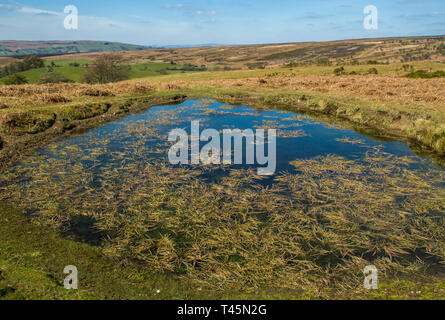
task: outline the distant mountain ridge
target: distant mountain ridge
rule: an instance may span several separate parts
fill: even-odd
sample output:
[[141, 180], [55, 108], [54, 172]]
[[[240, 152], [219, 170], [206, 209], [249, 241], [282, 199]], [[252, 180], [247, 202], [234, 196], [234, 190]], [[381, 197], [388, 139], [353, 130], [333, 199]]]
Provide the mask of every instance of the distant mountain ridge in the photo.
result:
[[12, 41], [7, 40], [3, 41], [0, 41], [0, 57], [22, 57], [28, 55], [34, 55], [45, 56], [69, 54], [79, 53], [98, 52], [132, 51], [151, 49], [154, 47], [104, 41], [26, 41]]
[[217, 47], [232, 46], [236, 44], [227, 44], [209, 43], [205, 43], [203, 44], [194, 44], [174, 45], [168, 45], [156, 47], [156, 48], [161, 49], [172, 49], [191, 48], [210, 47]]

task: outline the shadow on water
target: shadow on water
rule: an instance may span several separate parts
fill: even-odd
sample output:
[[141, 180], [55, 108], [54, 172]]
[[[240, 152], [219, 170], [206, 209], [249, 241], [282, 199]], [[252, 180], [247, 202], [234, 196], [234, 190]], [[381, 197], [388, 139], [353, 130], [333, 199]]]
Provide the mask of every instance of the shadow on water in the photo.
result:
[[93, 246], [101, 246], [102, 242], [106, 237], [106, 233], [99, 231], [96, 227], [97, 220], [94, 217], [78, 215], [78, 216], [72, 216], [66, 226], [62, 227], [62, 235], [67, 238], [79, 242], [86, 243]]

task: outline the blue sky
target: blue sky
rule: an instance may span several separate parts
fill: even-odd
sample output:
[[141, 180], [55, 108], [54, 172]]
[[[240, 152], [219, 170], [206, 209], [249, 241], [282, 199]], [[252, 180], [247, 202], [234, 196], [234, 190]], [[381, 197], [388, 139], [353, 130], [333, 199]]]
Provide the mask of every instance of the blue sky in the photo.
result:
[[[129, 0], [125, 1], [109, 0], [18, 0], [0, 0], [0, 40], [104, 40], [149, 45], [171, 45], [212, 43], [225, 44], [277, 43], [284, 42], [317, 41], [388, 36], [445, 35], [445, 0], [437, 0], [280, 0], [269, 1], [263, 0]], [[366, 30], [363, 26], [364, 15], [363, 10], [366, 5], [375, 5], [379, 11], [379, 30]], [[63, 23], [66, 16], [63, 12], [65, 5], [75, 5], [79, 11], [79, 30], [64, 30]]]

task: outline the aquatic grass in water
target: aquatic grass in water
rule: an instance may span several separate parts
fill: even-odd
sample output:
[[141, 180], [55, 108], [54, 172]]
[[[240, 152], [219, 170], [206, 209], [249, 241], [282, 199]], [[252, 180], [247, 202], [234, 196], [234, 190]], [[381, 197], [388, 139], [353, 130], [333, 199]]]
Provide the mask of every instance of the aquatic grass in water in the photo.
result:
[[[247, 290], [262, 287], [285, 289], [309, 289], [320, 292], [327, 286], [342, 288], [356, 288], [362, 286], [364, 266], [376, 264], [382, 277], [399, 276], [437, 272], [445, 261], [445, 228], [443, 218], [445, 207], [445, 171], [426, 160], [418, 158], [403, 143], [391, 142], [383, 143], [341, 128], [330, 127], [293, 113], [273, 110], [257, 110], [244, 106], [227, 106], [210, 100], [200, 101], [190, 100], [178, 106], [155, 107], [142, 114], [132, 115], [80, 136], [61, 141], [48, 147], [9, 170], [1, 178], [1, 200], [24, 208], [34, 223], [59, 229], [69, 237], [103, 246], [104, 253], [116, 259], [138, 259], [150, 268], [192, 279], [202, 287], [221, 288], [233, 287]], [[278, 174], [270, 178], [257, 176], [255, 166], [171, 166], [166, 156], [170, 145], [165, 137], [172, 128], [188, 128], [191, 120], [199, 120], [203, 126], [221, 130], [225, 128], [275, 128], [283, 132], [277, 139]]]

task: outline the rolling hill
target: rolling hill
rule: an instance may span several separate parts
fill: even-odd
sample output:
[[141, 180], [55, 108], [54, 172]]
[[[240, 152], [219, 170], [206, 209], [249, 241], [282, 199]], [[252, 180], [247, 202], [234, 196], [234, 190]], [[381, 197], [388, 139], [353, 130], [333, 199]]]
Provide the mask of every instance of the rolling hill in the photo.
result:
[[[182, 65], [186, 64], [203, 65], [210, 69], [217, 68], [222, 70], [226, 69], [244, 69], [271, 68], [283, 66], [311, 65], [376, 64], [411, 63], [423, 61], [438, 62], [445, 62], [445, 36], [424, 36], [422, 37], [408, 37], [390, 38], [360, 39], [320, 42], [288, 43], [248, 45], [213, 46], [177, 48], [153, 48], [145, 50], [124, 52], [123, 55], [130, 63], [160, 62], [174, 62]], [[60, 56], [47, 59], [93, 59], [103, 53], [97, 52], [73, 54], [68, 57]]]
[[131, 51], [150, 49], [151, 47], [113, 42], [97, 41], [0, 41], [0, 57], [20, 57], [33, 54], [41, 56], [47, 56], [69, 54], [77, 53], [100, 52]]

